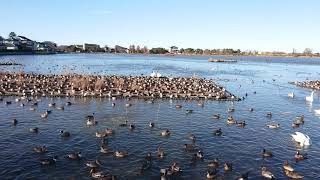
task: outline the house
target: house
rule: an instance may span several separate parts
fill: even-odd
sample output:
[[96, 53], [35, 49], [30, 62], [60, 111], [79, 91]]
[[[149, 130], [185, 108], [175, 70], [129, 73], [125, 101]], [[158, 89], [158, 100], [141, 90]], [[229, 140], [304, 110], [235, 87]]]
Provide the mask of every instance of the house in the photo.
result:
[[170, 53], [175, 54], [177, 54], [179, 50], [178, 47], [174, 46], [171, 46], [170, 49]]
[[4, 41], [6, 40], [1, 36], [0, 37], [0, 50], [2, 50], [6, 49]]
[[16, 45], [9, 43], [7, 43], [5, 44], [6, 50], [18, 50], [18, 47]]
[[115, 53], [129, 53], [129, 49], [124, 47], [122, 47], [118, 45], [116, 45], [114, 49], [115, 51]]
[[100, 46], [96, 44], [92, 44], [84, 43], [83, 46], [83, 50], [89, 52], [96, 52], [100, 50]]
[[43, 41], [45, 42], [37, 43], [37, 50], [40, 51], [44, 51], [52, 53], [57, 51], [57, 47], [56, 43], [49, 41]]
[[15, 39], [20, 43], [17, 45], [19, 48], [19, 49], [23, 50], [27, 50], [36, 51], [37, 49], [38, 42], [37, 44], [37, 42], [27, 38], [24, 36], [17, 36]]

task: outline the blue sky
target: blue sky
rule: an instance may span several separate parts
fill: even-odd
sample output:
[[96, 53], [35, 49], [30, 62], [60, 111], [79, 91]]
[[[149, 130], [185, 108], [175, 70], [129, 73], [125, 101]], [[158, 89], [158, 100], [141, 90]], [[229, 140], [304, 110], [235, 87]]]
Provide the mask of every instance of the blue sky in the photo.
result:
[[307, 47], [311, 48], [316, 52], [320, 52], [320, 26], [319, 22], [320, 16], [320, 1], [315, 0], [215, 0], [0, 0], [2, 19], [0, 25], [0, 35], [6, 37], [12, 31], [38, 41], [49, 40], [62, 44], [74, 44], [86, 42], [112, 46], [117, 44], [125, 46], [132, 44], [151, 47], [168, 47], [172, 45], [185, 48], [189, 47], [196, 48], [239, 48], [243, 50], [276, 51], [292, 51], [292, 47], [301, 51]]

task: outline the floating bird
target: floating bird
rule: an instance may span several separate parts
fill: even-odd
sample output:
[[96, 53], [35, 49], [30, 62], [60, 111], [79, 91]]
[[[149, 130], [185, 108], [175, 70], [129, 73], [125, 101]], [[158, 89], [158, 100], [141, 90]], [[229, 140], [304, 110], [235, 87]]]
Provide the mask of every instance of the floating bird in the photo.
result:
[[227, 120], [227, 124], [229, 125], [236, 124], [236, 122], [233, 118], [232, 116], [229, 116]]
[[63, 137], [70, 137], [70, 133], [62, 130], [60, 130], [60, 136]]
[[215, 169], [211, 170], [208, 170], [206, 174], [206, 178], [208, 179], [212, 179], [216, 178], [217, 174], [217, 170]]
[[297, 172], [293, 171], [286, 171], [285, 169], [285, 172], [286, 176], [292, 179], [302, 179], [305, 177], [301, 175]]
[[261, 174], [264, 178], [269, 179], [275, 179], [275, 176], [269, 171], [268, 171], [266, 167], [262, 167], [261, 170]]
[[287, 160], [286, 160], [283, 165], [283, 169], [286, 171], [288, 171], [293, 172], [294, 170], [294, 168], [289, 164]]
[[172, 133], [167, 129], [163, 131], [159, 134], [162, 136], [168, 136]]
[[314, 96], [314, 91], [312, 91], [310, 96], [306, 96], [306, 98], [305, 98], [307, 102], [313, 102]]
[[56, 156], [51, 157], [53, 158], [44, 159], [40, 159], [40, 164], [43, 165], [52, 165], [56, 163], [58, 157]]
[[194, 110], [188, 109], [186, 110], [186, 114], [190, 114], [194, 112], [192, 111]]
[[216, 130], [214, 130], [213, 134], [216, 136], [221, 136], [222, 134], [222, 129], [220, 128]]
[[292, 137], [294, 141], [298, 143], [300, 147], [307, 146], [311, 145], [311, 140], [309, 136], [300, 132], [295, 132], [295, 134], [291, 134]]
[[101, 138], [106, 136], [107, 135], [106, 132], [96, 132], [95, 135], [96, 137]]
[[218, 158], [215, 158], [214, 160], [208, 163], [208, 167], [217, 168], [219, 167], [219, 162]]
[[85, 164], [86, 166], [92, 168], [96, 168], [101, 166], [101, 162], [97, 159], [94, 161], [87, 161]]
[[109, 135], [113, 135], [114, 132], [113, 129], [109, 128], [107, 128], [105, 132], [107, 134], [105, 135], [111, 136]]
[[293, 98], [295, 97], [293, 96], [295, 96], [293, 92], [289, 92], [291, 93], [288, 93], [288, 97]]
[[157, 152], [157, 156], [160, 158], [164, 158], [165, 154], [164, 150], [159, 147], [158, 146]]
[[125, 152], [120, 151], [116, 151], [114, 155], [119, 158], [123, 158], [127, 156], [128, 154]]
[[46, 112], [45, 112], [41, 114], [41, 118], [47, 118], [48, 117], [48, 113]]
[[46, 153], [47, 151], [47, 150], [46, 146], [37, 146], [39, 147], [34, 147], [33, 150], [34, 152], [39, 153]]
[[182, 105], [178, 104], [175, 106], [177, 109], [182, 108]]
[[296, 161], [300, 161], [303, 160], [308, 159], [307, 154], [301, 154], [300, 151], [297, 151], [295, 155], [295, 159]]
[[271, 151], [268, 151], [265, 149], [264, 148], [261, 154], [263, 157], [272, 157], [273, 155]]
[[171, 170], [175, 173], [183, 172], [182, 171], [182, 170], [180, 166], [177, 166], [179, 165], [175, 162], [173, 162], [171, 166]]
[[204, 158], [204, 154], [203, 151], [199, 150], [196, 154], [197, 158], [202, 159]]
[[13, 119], [12, 122], [13, 125], [16, 126], [18, 122], [17, 119]]
[[247, 125], [245, 121], [237, 121], [236, 123], [238, 127], [245, 127]]
[[266, 116], [270, 118], [272, 117], [272, 112], [267, 112]]
[[230, 171], [232, 171], [233, 167], [232, 163], [226, 162], [224, 164], [224, 170], [225, 172]]
[[189, 136], [188, 136], [191, 141], [192, 139], [193, 144], [196, 140], [196, 136], [193, 134], [189, 134]]
[[149, 127], [152, 128], [156, 125], [155, 124], [154, 122], [149, 122]]
[[128, 121], [126, 120], [125, 119], [125, 123], [123, 123], [119, 124], [120, 127], [124, 127], [128, 125]]
[[96, 168], [92, 168], [90, 171], [90, 174], [92, 178], [97, 179], [108, 179], [113, 180], [114, 178], [115, 177], [107, 173], [105, 173], [101, 171], [97, 171]]
[[267, 124], [266, 126], [271, 129], [275, 129], [280, 128], [280, 124]]
[[317, 109], [313, 111], [317, 114], [320, 114], [320, 109]]
[[78, 153], [71, 153], [67, 155], [67, 158], [73, 160], [77, 160], [81, 158], [82, 156], [81, 152], [76, 152]]
[[36, 133], [38, 133], [39, 130], [38, 127], [33, 127], [35, 128], [29, 128], [29, 132]]
[[184, 144], [184, 147], [186, 151], [194, 151], [196, 147], [194, 144]]
[[214, 119], [220, 119], [220, 114], [215, 114], [211, 117]]

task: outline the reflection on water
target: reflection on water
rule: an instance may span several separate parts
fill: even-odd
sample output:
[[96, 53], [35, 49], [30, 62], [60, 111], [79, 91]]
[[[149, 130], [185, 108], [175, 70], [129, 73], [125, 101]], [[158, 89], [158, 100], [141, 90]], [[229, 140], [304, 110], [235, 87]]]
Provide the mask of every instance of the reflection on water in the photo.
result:
[[[195, 75], [216, 80], [238, 96], [245, 96], [245, 100], [238, 102], [225, 102], [205, 101], [202, 108], [196, 101], [157, 100], [153, 103], [149, 103], [142, 100], [130, 100], [132, 107], [125, 108], [126, 100], [120, 100], [81, 98], [41, 98], [35, 111], [30, 111], [31, 101], [21, 108], [20, 102], [15, 102], [15, 97], [4, 97], [0, 105], [0, 158], [0, 169], [1, 177], [23, 179], [30, 178], [49, 179], [53, 177], [60, 179], [81, 177], [85, 179], [90, 179], [89, 170], [84, 164], [86, 160], [100, 159], [102, 163], [101, 170], [114, 174], [121, 178], [138, 179], [148, 179], [159, 178], [160, 168], [166, 168], [175, 160], [184, 170], [180, 177], [186, 179], [205, 178], [208, 163], [215, 158], [219, 159], [221, 163], [228, 161], [233, 163], [233, 171], [225, 174], [221, 165], [218, 169], [218, 174], [226, 179], [233, 179], [241, 174], [250, 170], [249, 178], [260, 179], [260, 166], [264, 165], [280, 179], [286, 178], [281, 169], [284, 160], [288, 160], [291, 165], [307, 179], [319, 179], [320, 158], [319, 153], [320, 146], [318, 142], [320, 138], [319, 132], [320, 118], [314, 111], [320, 107], [319, 96], [316, 92], [313, 104], [307, 104], [304, 98], [312, 92], [287, 83], [293, 81], [309, 79], [318, 79], [319, 59], [287, 58], [233, 57], [241, 61], [235, 64], [215, 63], [208, 63], [206, 57], [169, 57], [125, 56], [81, 54], [77, 55], [29, 56], [7, 56], [0, 59], [15, 59], [19, 63], [26, 64], [22, 69], [15, 67], [0, 67], [2, 71], [20, 71], [42, 73], [69, 73], [138, 75], [142, 74], [149, 75], [155, 67], [164, 75], [179, 76], [190, 76]], [[296, 148], [289, 135], [297, 131], [305, 133], [311, 137], [313, 144], [308, 148], [302, 149], [303, 153], [308, 153], [309, 159], [298, 162], [293, 161]], [[103, 131], [107, 128], [113, 128], [116, 134], [107, 138], [108, 146], [113, 151], [119, 150], [129, 152], [129, 157], [122, 159], [118, 159], [113, 156], [100, 153], [100, 147], [101, 139], [95, 137], [95, 131]], [[194, 152], [187, 152], [183, 149], [184, 145], [192, 143], [188, 137], [190, 133], [196, 134], [197, 139], [196, 143], [204, 153], [205, 160], [190, 164]], [[145, 156], [150, 151], [154, 157], [159, 146], [164, 149], [167, 154], [164, 159], [153, 158], [151, 168], [141, 174], [140, 170]], [[55, 155], [59, 157], [55, 166], [44, 167], [40, 165], [39, 158], [49, 157]], [[228, 126], [225, 121], [230, 114], [237, 120], [245, 120], [248, 125], [243, 128], [232, 125]], [[296, 116], [304, 113], [306, 123], [298, 128], [293, 129], [291, 125]], [[71, 161], [65, 158], [68, 153], [81, 151], [84, 157], [82, 161]], [[86, 116], [94, 113], [99, 124], [90, 127], [86, 126]], [[31, 148], [45, 144], [48, 148], [48, 153], [40, 155], [33, 152]], [[49, 107], [47, 103], [54, 102], [58, 105], [64, 105], [66, 101], [71, 101], [73, 105], [65, 107], [64, 111]], [[262, 159], [261, 154], [263, 147], [273, 152], [274, 157]], [[136, 126], [135, 131], [129, 131], [127, 127], [119, 127], [126, 120]], [[59, 136], [59, 130], [64, 130], [71, 133], [71, 137], [66, 139]], [[271, 122], [276, 122], [280, 124], [280, 129], [270, 129], [265, 126]], [[45, 119], [41, 118], [39, 114], [48, 109], [52, 109], [52, 113]], [[168, 128], [171, 132], [170, 137], [161, 137], [160, 132]], [[27, 132], [29, 127], [39, 127], [39, 133], [35, 134]], [[222, 128], [222, 136], [213, 136], [213, 130]], [[217, 120], [211, 118], [212, 114], [221, 113], [221, 118]], [[14, 117], [19, 121], [15, 127], [10, 122]], [[155, 128], [150, 129], [148, 125], [150, 121], [155, 122]], [[193, 113], [189, 114], [184, 113], [186, 109], [194, 109]], [[287, 94], [294, 91], [295, 97], [290, 99]], [[265, 117], [268, 111], [272, 112], [272, 118]], [[182, 104], [182, 109], [176, 109], [175, 104]], [[227, 111], [230, 106], [235, 108], [234, 112]], [[12, 101], [12, 105], [6, 105], [5, 101]], [[117, 106], [110, 106], [113, 101]], [[252, 112], [247, 109], [254, 108]]]

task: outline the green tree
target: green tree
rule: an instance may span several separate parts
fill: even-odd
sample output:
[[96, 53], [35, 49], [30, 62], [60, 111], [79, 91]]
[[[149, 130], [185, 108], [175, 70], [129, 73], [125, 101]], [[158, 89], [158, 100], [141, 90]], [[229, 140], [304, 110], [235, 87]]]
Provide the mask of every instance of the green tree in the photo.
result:
[[152, 54], [163, 54], [168, 53], [168, 50], [167, 50], [163, 48], [159, 47], [157, 48], [153, 48], [149, 50], [149, 53]]
[[9, 34], [9, 38], [13, 38], [17, 36], [15, 32], [10, 32]]

